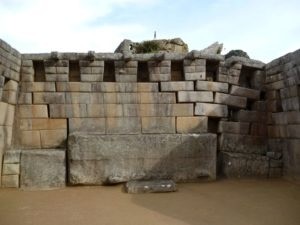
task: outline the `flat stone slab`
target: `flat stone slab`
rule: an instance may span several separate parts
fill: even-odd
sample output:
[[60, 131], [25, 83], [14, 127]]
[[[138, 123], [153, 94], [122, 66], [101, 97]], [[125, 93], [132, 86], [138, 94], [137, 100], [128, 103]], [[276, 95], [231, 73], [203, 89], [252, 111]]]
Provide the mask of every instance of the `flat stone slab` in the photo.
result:
[[20, 187], [23, 188], [41, 189], [44, 188], [55, 188], [64, 187], [66, 184], [66, 167], [65, 156], [66, 154], [65, 150], [49, 149], [45, 150], [23, 150], [21, 153], [21, 158], [20, 183]]
[[127, 182], [131, 180], [160, 180], [171, 179], [178, 182], [196, 181], [205, 178], [213, 181], [216, 177], [216, 134], [150, 134], [128, 135], [104, 135], [94, 134], [72, 133], [68, 139], [68, 163], [69, 167], [68, 182], [72, 185], [100, 185]]
[[173, 192], [177, 191], [176, 185], [174, 181], [170, 180], [151, 180], [149, 181], [130, 181], [125, 184], [125, 191], [128, 193], [134, 194], [139, 193], [156, 193]]

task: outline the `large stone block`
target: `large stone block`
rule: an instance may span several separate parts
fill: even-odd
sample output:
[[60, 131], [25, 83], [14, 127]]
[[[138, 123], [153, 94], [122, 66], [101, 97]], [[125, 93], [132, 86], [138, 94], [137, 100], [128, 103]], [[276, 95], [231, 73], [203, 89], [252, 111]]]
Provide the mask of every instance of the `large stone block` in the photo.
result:
[[140, 96], [136, 93], [104, 93], [104, 103], [107, 104], [134, 104], [139, 103], [140, 100], [139, 99]]
[[66, 163], [65, 150], [56, 150], [52, 149], [50, 150], [26, 150], [22, 151], [21, 156], [21, 163], [20, 186], [22, 188], [55, 188], [64, 187], [66, 183]]
[[6, 151], [3, 158], [3, 163], [20, 163], [20, 158], [21, 150], [8, 150], [10, 151]]
[[266, 122], [267, 120], [267, 114], [265, 112], [253, 111], [241, 110], [239, 111], [233, 115], [234, 119], [241, 122]]
[[69, 133], [76, 132], [95, 132], [104, 134], [105, 132], [105, 118], [70, 118], [69, 121]]
[[65, 97], [65, 93], [61, 92], [42, 92], [38, 93], [33, 93], [33, 103], [36, 104], [58, 104], [65, 103], [66, 101]]
[[247, 98], [245, 97], [235, 96], [227, 94], [221, 93], [216, 93], [214, 102], [216, 103], [223, 104], [234, 107], [241, 108], [246, 108], [247, 102]]
[[213, 92], [205, 91], [179, 91], [177, 97], [178, 95], [178, 102], [213, 102]]
[[41, 147], [44, 148], [55, 148], [64, 147], [66, 146], [67, 134], [67, 130], [65, 129], [61, 129], [57, 130], [42, 130], [40, 131], [41, 139]]
[[56, 88], [58, 92], [91, 92], [91, 83], [73, 82], [57, 82], [56, 84]]
[[48, 112], [47, 105], [20, 105], [18, 106], [19, 112], [19, 117], [22, 118], [47, 118], [48, 116]]
[[226, 105], [217, 104], [205, 103], [196, 103], [195, 110], [195, 115], [205, 116], [212, 117], [227, 117], [228, 113], [228, 109]]
[[115, 117], [111, 117], [113, 118], [106, 118], [106, 133], [109, 134], [137, 134], [141, 133], [141, 122], [139, 117], [119, 117], [121, 118]]
[[194, 85], [193, 81], [174, 81], [172, 82], [162, 82], [160, 83], [161, 87], [161, 91], [190, 91], [194, 90]]
[[218, 132], [221, 133], [226, 133], [243, 134], [248, 134], [249, 132], [249, 123], [244, 122], [240, 122], [224, 121], [220, 121], [218, 125]]
[[[87, 104], [91, 103], [91, 94], [89, 93], [75, 92], [72, 92], [68, 93], [64, 93], [65, 95], [65, 102], [68, 104]], [[52, 103], [57, 103], [55, 104], [65, 103], [59, 100], [55, 102], [49, 102]], [[57, 94], [56, 92], [55, 94]], [[62, 98], [61, 100], [63, 100]]]
[[18, 188], [19, 186], [19, 175], [3, 175], [2, 178], [2, 187], [9, 188]]
[[239, 96], [246, 97], [253, 100], [259, 100], [260, 96], [260, 91], [258, 90], [251, 89], [249, 88], [241, 87], [233, 85], [232, 85], [230, 89], [230, 94], [233, 95]]
[[20, 130], [48, 130], [63, 129], [67, 129], [67, 123], [66, 119], [20, 119]]
[[137, 83], [137, 91], [140, 92], [158, 92], [158, 83]]
[[40, 132], [38, 131], [21, 131], [20, 134], [21, 138], [20, 136], [21, 147], [27, 149], [37, 149], [41, 148]]
[[176, 120], [176, 132], [179, 133], [203, 133], [207, 132], [208, 126], [208, 118], [203, 116], [200, 116], [196, 117], [177, 117]]
[[144, 104], [153, 103], [176, 103], [176, 97], [175, 93], [153, 93], [147, 92], [149, 93], [140, 93], [140, 103]]
[[212, 134], [195, 134], [191, 135], [175, 134], [169, 134], [163, 135], [157, 134], [125, 135], [99, 135], [74, 133], [69, 136], [68, 143], [69, 183], [75, 185], [82, 184], [89, 185], [125, 182], [131, 180], [168, 179], [172, 179], [175, 181], [193, 181], [204, 177], [212, 179], [216, 179], [216, 135]]
[[55, 84], [55, 82], [23, 82], [21, 86], [21, 91], [24, 92], [52, 92], [56, 91]]
[[142, 133], [155, 134], [161, 133], [166, 134], [171, 133], [175, 133], [175, 117], [142, 117]]
[[200, 90], [218, 92], [228, 93], [228, 84], [226, 83], [217, 82], [207, 81], [197, 81], [196, 86], [196, 90]]
[[156, 116], [158, 117], [163, 116], [193, 116], [193, 104], [141, 104], [140, 107], [140, 116], [146, 117], [151, 116], [149, 117]]
[[269, 161], [268, 157], [255, 154], [249, 154], [233, 153], [223, 152], [221, 153], [222, 157], [222, 173], [227, 177], [233, 178], [254, 177], [262, 177], [267, 178], [269, 174]]
[[20, 169], [19, 164], [9, 164], [5, 163], [7, 164], [3, 164], [2, 174], [5, 175], [18, 175], [20, 173]]
[[237, 134], [222, 133], [220, 136], [219, 143], [219, 147], [220, 151], [230, 152], [241, 153], [265, 154], [267, 151], [267, 141], [265, 137], [247, 135]]
[[50, 118], [72, 118], [83, 117], [87, 117], [87, 105], [85, 104], [50, 104], [49, 107], [50, 114]]
[[285, 151], [283, 151], [283, 172], [285, 177], [290, 179], [293, 180], [300, 181], [300, 153], [299, 149], [300, 143], [300, 139], [291, 139], [287, 140], [287, 150]]

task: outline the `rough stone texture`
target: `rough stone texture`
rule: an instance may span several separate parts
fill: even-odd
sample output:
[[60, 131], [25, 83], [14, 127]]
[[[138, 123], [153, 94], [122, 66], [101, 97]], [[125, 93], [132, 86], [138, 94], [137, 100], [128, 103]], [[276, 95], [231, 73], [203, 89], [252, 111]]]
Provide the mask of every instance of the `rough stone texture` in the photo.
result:
[[244, 134], [248, 134], [249, 132], [249, 123], [244, 122], [240, 122], [224, 121], [220, 121], [218, 124], [218, 132], [223, 133], [227, 133]]
[[265, 154], [267, 151], [267, 146], [266, 139], [263, 137], [254, 136], [237, 134], [221, 133], [219, 142], [220, 148], [219, 146], [220, 151], [230, 152], [241, 153], [246, 153]]
[[248, 154], [234, 153], [222, 152], [222, 170], [223, 174], [227, 177], [235, 178], [248, 177], [264, 177], [264, 178], [268, 177], [269, 173], [269, 161], [268, 157], [255, 154]]
[[48, 150], [26, 150], [22, 151], [21, 156], [21, 163], [20, 186], [22, 188], [55, 188], [64, 187], [66, 184], [66, 157], [65, 150], [58, 150], [50, 149]]
[[177, 97], [178, 95], [178, 102], [213, 102], [213, 93], [208, 91], [179, 91]]
[[177, 117], [176, 120], [176, 132], [179, 133], [203, 133], [207, 132], [208, 126], [208, 118], [203, 116], [200, 116], [196, 117]]
[[195, 110], [195, 115], [205, 116], [214, 117], [227, 117], [228, 113], [228, 110], [227, 105], [216, 104], [204, 103], [196, 103]]
[[83, 184], [87, 185], [92, 184], [116, 183], [139, 179], [162, 179], [171, 178], [175, 181], [191, 181], [203, 177], [215, 179], [216, 175], [216, 135], [212, 134], [186, 135], [176, 134], [154, 135], [91, 135], [74, 133], [69, 136], [68, 147], [69, 179], [70, 185]]
[[2, 178], [2, 187], [9, 188], [18, 188], [19, 186], [19, 175], [3, 175]]
[[197, 81], [196, 85], [196, 89], [199, 90], [211, 91], [218, 92], [228, 93], [228, 84], [226, 83], [217, 82], [207, 81]]
[[146, 193], [156, 193], [173, 192], [177, 191], [176, 184], [171, 180], [151, 180], [149, 181], [130, 181], [128, 182], [124, 185], [125, 189], [126, 192], [131, 194]]

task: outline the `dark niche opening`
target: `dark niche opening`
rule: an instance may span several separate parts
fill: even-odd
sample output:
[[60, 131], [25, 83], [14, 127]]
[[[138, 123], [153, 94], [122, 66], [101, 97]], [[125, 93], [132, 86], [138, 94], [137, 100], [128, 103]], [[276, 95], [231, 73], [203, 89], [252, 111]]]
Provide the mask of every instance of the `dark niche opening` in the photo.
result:
[[45, 74], [45, 68], [44, 61], [40, 60], [33, 60], [34, 76], [34, 81], [37, 82], [44, 82], [46, 81]]
[[171, 80], [174, 81], [183, 81], [184, 79], [183, 62], [184, 61], [171, 61]]
[[217, 61], [207, 60], [206, 63], [206, 79], [209, 81], [216, 81], [216, 79], [218, 72], [219, 65], [219, 61]]
[[74, 82], [79, 82], [81, 81], [80, 76], [80, 70], [79, 61], [77, 60], [73, 60], [75, 61], [69, 61], [69, 81]]
[[146, 62], [140, 62], [139, 60], [138, 64], [137, 79], [138, 82], [149, 82], [149, 76], [148, 63]]
[[115, 68], [114, 61], [105, 61], [104, 64], [104, 70], [103, 81], [106, 82], [115, 82]]
[[220, 120], [220, 118], [209, 117], [208, 120], [208, 132], [211, 133], [217, 133], [218, 129], [218, 125]]
[[239, 85], [243, 87], [250, 88], [255, 88], [250, 84], [253, 82], [251, 82], [254, 76], [254, 74], [256, 70], [255, 68], [245, 67], [247, 66], [242, 66], [239, 80]]

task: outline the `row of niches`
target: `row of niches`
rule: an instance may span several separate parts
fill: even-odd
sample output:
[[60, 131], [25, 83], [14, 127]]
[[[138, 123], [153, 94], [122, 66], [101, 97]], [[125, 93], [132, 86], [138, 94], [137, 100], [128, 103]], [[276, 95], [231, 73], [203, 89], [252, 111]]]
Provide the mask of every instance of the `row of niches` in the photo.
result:
[[[150, 62], [144, 61], [133, 61], [129, 62], [117, 61], [93, 61], [97, 63], [90, 66], [86, 61], [72, 60], [63, 60], [63, 63], [54, 63], [51, 66], [51, 62], [43, 60], [32, 60], [32, 66], [26, 67], [22, 66], [22, 81], [33, 81], [37, 82], [52, 81], [88, 82], [145, 82], [168, 81], [202, 80], [216, 81], [216, 77], [219, 72], [219, 61], [204, 60], [204, 59], [196, 63], [187, 64], [185, 60], [175, 61]], [[32, 69], [32, 72], [28, 72], [28, 68]], [[28, 75], [32, 75], [32, 78], [28, 79]]]

